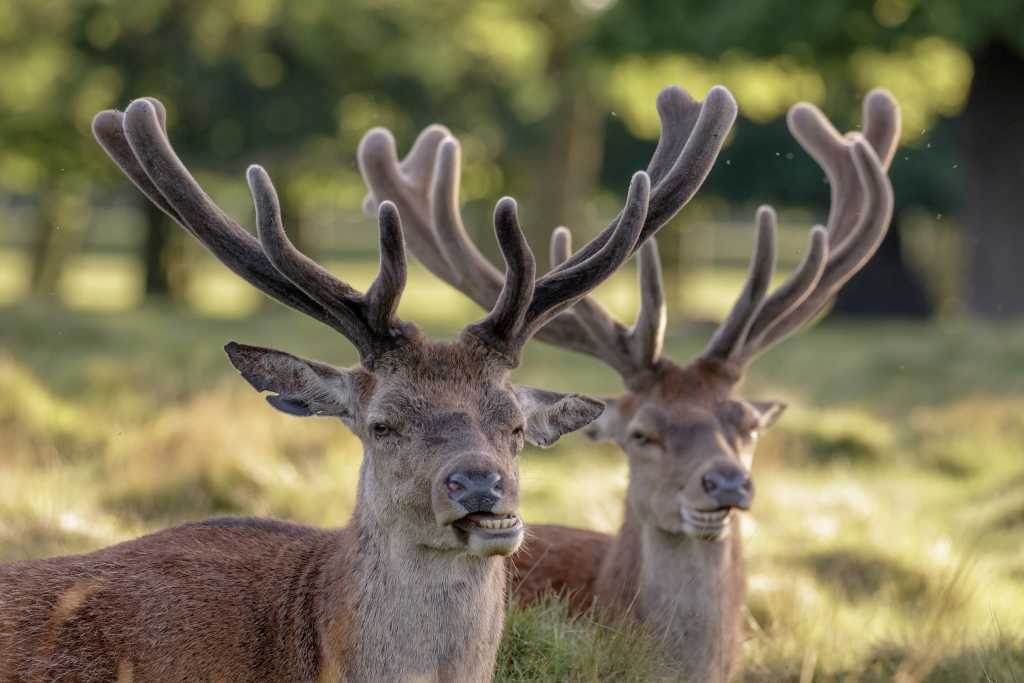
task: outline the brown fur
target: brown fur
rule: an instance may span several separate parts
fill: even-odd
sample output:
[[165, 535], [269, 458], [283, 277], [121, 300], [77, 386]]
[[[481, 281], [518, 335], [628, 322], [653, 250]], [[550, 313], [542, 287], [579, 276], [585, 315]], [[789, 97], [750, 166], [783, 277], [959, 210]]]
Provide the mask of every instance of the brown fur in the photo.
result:
[[[591, 420], [601, 408], [596, 401], [509, 385], [509, 367], [471, 335], [450, 344], [417, 341], [380, 359], [372, 372], [364, 368], [341, 370], [264, 348], [228, 346], [232, 359], [254, 387], [274, 391], [287, 410], [339, 416], [364, 442], [357, 505], [349, 524], [340, 530], [322, 530], [272, 520], [218, 519], [176, 527], [85, 555], [0, 565], [0, 680], [4, 683], [132, 681], [486, 681], [492, 676], [504, 615], [506, 572], [500, 554], [512, 553], [519, 540], [474, 547], [474, 536], [451, 525], [466, 512], [444, 494], [447, 473], [468, 467], [500, 472], [504, 489], [494, 513], [515, 513], [518, 499], [516, 456], [523, 443], [519, 431], [539, 433], [546, 442]], [[375, 433], [377, 423], [389, 424], [390, 432]]]
[[[594, 607], [608, 619], [636, 618], [664, 641], [666, 652], [680, 663], [680, 673], [688, 680], [717, 683], [731, 679], [738, 653], [745, 582], [738, 519], [733, 514], [722, 537], [711, 541], [691, 536], [680, 520], [680, 501], [701, 509], [706, 503], [700, 481], [703, 473], [720, 461], [745, 463], [754, 445], [743, 437], [746, 420], [757, 417], [750, 404], [730, 396], [738, 374], [721, 364], [698, 361], [683, 369], [662, 358], [656, 371], [634, 380], [628, 393], [610, 404], [604, 415], [588, 429], [594, 437], [614, 439], [629, 455], [630, 477], [622, 525], [615, 536], [557, 526], [534, 526], [522, 549], [509, 560], [513, 595], [529, 604], [549, 592], [566, 595], [576, 613]], [[658, 454], [629, 441], [634, 430], [648, 431], [661, 441]]]

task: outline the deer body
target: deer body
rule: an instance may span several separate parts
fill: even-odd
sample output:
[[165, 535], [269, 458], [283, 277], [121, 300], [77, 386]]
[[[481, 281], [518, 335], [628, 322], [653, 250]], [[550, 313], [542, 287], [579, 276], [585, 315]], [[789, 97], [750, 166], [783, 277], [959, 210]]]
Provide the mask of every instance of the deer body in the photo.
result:
[[[214, 520], [170, 529], [87, 555], [0, 566], [0, 679], [94, 681], [486, 681], [491, 677], [502, 629], [506, 581], [504, 557], [518, 549], [525, 531], [518, 514], [517, 456], [526, 443], [544, 447], [593, 421], [603, 410], [601, 401], [513, 384], [508, 378], [529, 338], [549, 321], [611, 275], [633, 252], [646, 217], [650, 187], [646, 173], [635, 173], [623, 216], [569, 277], [536, 276], [535, 261], [519, 225], [515, 201], [505, 197], [495, 206], [495, 231], [507, 268], [492, 309], [451, 342], [433, 342], [395, 314], [406, 280], [405, 242], [397, 208], [389, 201], [377, 206], [381, 270], [367, 291], [360, 293], [297, 250], [286, 236], [276, 191], [264, 169], [252, 165], [246, 174], [256, 209], [258, 236], [253, 236], [219, 209], [190, 175], [169, 144], [164, 106], [149, 98], [134, 101], [125, 112], [105, 111], [95, 117], [92, 130], [104, 149], [139, 189], [237, 274], [274, 299], [324, 323], [348, 339], [360, 354], [360, 365], [341, 369], [272, 349], [229, 343], [224, 347], [234, 368], [277, 409], [293, 416], [325, 416], [341, 420], [363, 444], [356, 508], [348, 527], [331, 532], [264, 520]], [[442, 140], [428, 135], [413, 152], [416, 159], [432, 161]], [[434, 166], [417, 164], [417, 181], [433, 182]]]
[[[715, 543], [683, 533], [678, 522], [673, 526], [674, 509], [664, 510], [665, 521], [657, 522], [658, 511], [651, 509], [652, 490], [661, 485], [670, 491], [689, 477], [662, 467], [650, 477], [632, 476], [628, 484], [621, 526], [615, 535], [552, 525], [531, 525], [527, 540], [509, 562], [512, 589], [519, 600], [529, 604], [552, 592], [566, 596], [576, 614], [596, 607], [598, 614], [614, 620], [626, 617], [640, 621], [668, 652], [678, 653], [683, 679], [712, 682], [728, 680], [734, 669], [741, 640], [741, 611], [745, 591], [744, 570], [738, 517], [730, 515]], [[699, 421], [694, 416], [697, 396], [708, 407], [728, 397], [729, 379], [704, 366], [681, 369], [663, 358], [659, 379], [614, 404], [619, 413], [656, 397], [664, 405], [670, 405], [669, 397], [686, 398], [681, 414], [672, 416], [673, 424], [684, 426], [675, 437], [688, 442], [700, 439]], [[598, 423], [595, 430], [612, 428]], [[679, 497], [670, 495], [677, 506]]]
[[487, 681], [491, 677], [503, 619], [505, 571], [499, 558], [473, 558], [415, 548], [397, 548], [378, 530], [368, 530], [357, 522], [341, 530], [328, 531], [264, 520], [220, 519], [170, 529], [82, 557], [16, 563], [0, 569], [0, 595], [4, 596], [0, 633], [0, 680], [18, 682], [56, 679], [73, 671], [77, 681], [135, 680], [140, 681], [336, 681]]
[[[586, 432], [592, 438], [616, 442], [629, 458], [629, 475], [623, 523], [616, 536], [603, 545], [596, 581], [574, 584], [571, 569], [587, 560], [553, 551], [574, 533], [564, 528], [534, 527], [525, 548], [511, 560], [513, 591], [528, 603], [551, 591], [567, 594], [576, 609], [597, 605], [600, 614], [638, 619], [658, 637], [686, 680], [719, 683], [731, 680], [738, 662], [745, 580], [737, 510], [748, 510], [754, 495], [750, 467], [757, 435], [772, 425], [786, 407], [782, 403], [746, 401], [735, 394], [746, 367], [761, 352], [802, 328], [870, 257], [884, 236], [892, 211], [892, 190], [883, 172], [892, 158], [899, 129], [898, 109], [889, 94], [877, 90], [865, 99], [865, 136], [840, 137], [821, 114], [808, 105], [798, 105], [790, 112], [790, 127], [805, 148], [822, 164], [832, 184], [832, 211], [828, 230], [813, 228], [808, 254], [788, 280], [771, 294], [767, 292], [774, 264], [775, 213], [767, 206], [758, 212], [757, 238], [747, 281], [732, 310], [716, 331], [704, 352], [682, 368], [660, 354], [665, 315], [656, 243], [646, 242], [640, 253], [641, 312], [632, 330], [617, 322], [591, 297], [578, 302], [574, 312], [593, 340], [587, 350], [620, 372], [627, 389]], [[556, 264], [569, 254], [569, 233], [562, 228], [553, 235], [552, 256]]]
[[[430, 516], [430, 496], [396, 495], [387, 466], [412, 468], [399, 454], [390, 454], [397, 462], [384, 462], [367, 452], [361, 471], [357, 505], [350, 524], [341, 530], [323, 530], [268, 520], [226, 519], [184, 525], [83, 556], [24, 562], [0, 566], [0, 681], [32, 681], [74, 674], [76, 681], [109, 681], [128, 670], [137, 681], [255, 681], [278, 680], [317, 681], [485, 681], [491, 679], [504, 616], [506, 573], [501, 557], [466, 554], [457, 539], [419, 527], [407, 507]], [[433, 347], [426, 377], [418, 376], [415, 390], [401, 382], [403, 396], [430, 396], [443, 415], [469, 415], [469, 402], [487, 403], [475, 388], [482, 378], [464, 377], [453, 365], [472, 368], [476, 344]], [[457, 429], [448, 437], [427, 433], [435, 451], [459, 447]], [[415, 454], [429, 458], [430, 448], [425, 442]]]

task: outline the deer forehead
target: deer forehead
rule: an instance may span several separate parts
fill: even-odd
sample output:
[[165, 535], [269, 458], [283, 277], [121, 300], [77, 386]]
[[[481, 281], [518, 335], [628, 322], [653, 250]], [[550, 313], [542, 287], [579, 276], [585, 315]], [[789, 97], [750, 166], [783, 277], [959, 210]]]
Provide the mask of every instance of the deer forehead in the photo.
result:
[[625, 425], [628, 431], [641, 431], [659, 435], [662, 441], [673, 450], [684, 451], [698, 449], [728, 449], [729, 442], [736, 429], [745, 427], [748, 421], [756, 418], [744, 402], [731, 399], [694, 401], [683, 399], [670, 400], [647, 398], [632, 401], [632, 416]]
[[444, 430], [462, 430], [481, 427], [492, 428], [518, 425], [522, 420], [522, 412], [511, 389], [505, 382], [489, 381], [461, 381], [455, 376], [427, 380], [393, 376], [380, 382], [370, 398], [366, 413], [369, 419], [396, 419], [425, 429]]

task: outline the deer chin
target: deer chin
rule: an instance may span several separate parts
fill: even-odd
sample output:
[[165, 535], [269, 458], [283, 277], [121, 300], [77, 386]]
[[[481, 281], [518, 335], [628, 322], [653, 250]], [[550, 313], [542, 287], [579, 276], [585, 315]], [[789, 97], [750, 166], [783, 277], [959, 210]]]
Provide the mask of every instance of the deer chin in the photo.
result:
[[520, 546], [524, 538], [525, 528], [520, 518], [514, 514], [472, 513], [453, 522], [452, 525], [456, 533], [465, 544], [468, 554], [481, 557], [512, 555]]
[[685, 504], [680, 507], [682, 532], [694, 539], [713, 542], [724, 540], [728, 537], [732, 527], [731, 522], [733, 515], [733, 508], [724, 508], [708, 511], [698, 510]]

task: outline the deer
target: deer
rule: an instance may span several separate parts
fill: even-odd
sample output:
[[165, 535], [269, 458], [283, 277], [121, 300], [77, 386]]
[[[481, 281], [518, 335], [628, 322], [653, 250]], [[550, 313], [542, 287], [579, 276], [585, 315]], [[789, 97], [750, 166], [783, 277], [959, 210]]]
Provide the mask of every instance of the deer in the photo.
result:
[[[731, 680], [737, 667], [745, 589], [739, 513], [751, 508], [754, 492], [751, 467], [757, 437], [777, 421], [787, 406], [779, 401], [747, 400], [736, 392], [752, 361], [817, 318], [844, 284], [870, 260], [886, 234], [893, 209], [892, 187], [886, 174], [901, 130], [898, 104], [887, 91], [871, 91], [863, 101], [863, 132], [840, 135], [816, 106], [799, 102], [788, 111], [787, 125], [798, 142], [823, 169], [830, 184], [831, 203], [827, 226], [813, 226], [804, 259], [780, 286], [768, 293], [775, 267], [776, 213], [766, 205], [757, 210], [754, 248], [745, 282], [731, 309], [698, 357], [681, 366], [662, 354], [667, 317], [655, 228], [645, 228], [637, 256], [640, 304], [635, 323], [627, 328], [588, 294], [536, 334], [539, 340], [598, 359], [620, 375], [626, 394], [606, 401], [604, 413], [583, 431], [590, 439], [617, 443], [627, 457], [629, 474], [622, 523], [616, 535], [554, 525], [533, 525], [523, 547], [508, 560], [514, 597], [529, 605], [552, 593], [565, 597], [576, 614], [596, 610], [597, 617], [621, 624], [623, 618], [639, 622], [663, 642], [666, 654], [686, 680], [716, 683]], [[431, 271], [486, 308], [499, 282], [498, 272], [474, 247], [460, 221], [457, 202], [458, 146], [449, 140], [438, 153], [449, 192], [433, 196], [431, 240], [410, 240], [410, 249]], [[647, 221], [660, 228], [690, 197], [680, 186], [674, 161], [703, 114], [701, 107], [679, 88], [666, 88], [658, 97], [661, 136], [647, 168], [653, 187]], [[561, 226], [553, 232], [550, 246], [552, 273], [573, 259], [570, 230]], [[388, 192], [387, 184], [364, 170], [371, 206], [379, 199], [392, 199], [405, 210], [403, 198]], [[453, 270], [443, 271], [431, 257], [443, 249]], [[589, 244], [576, 254], [591, 252]]]
[[[277, 193], [265, 169], [252, 165], [245, 174], [255, 207], [256, 236], [224, 213], [198, 184], [170, 145], [162, 103], [141, 97], [124, 110], [97, 113], [91, 129], [102, 148], [138, 189], [233, 271], [265, 295], [340, 332], [358, 352], [359, 364], [344, 369], [272, 349], [231, 342], [224, 347], [235, 370], [276, 409], [292, 416], [337, 418], [360, 439], [363, 449], [355, 508], [346, 526], [326, 530], [270, 519], [222, 518], [184, 524], [88, 554], [18, 562], [0, 566], [0, 681], [153, 681], [487, 681], [492, 677], [503, 626], [507, 582], [505, 558], [518, 548], [526, 531], [518, 512], [517, 456], [526, 443], [544, 448], [594, 420], [604, 408], [600, 400], [513, 384], [510, 378], [530, 337], [618, 269], [636, 249], [649, 209], [650, 179], [643, 170], [633, 175], [620, 216], [589, 255], [541, 278], [519, 222], [516, 201], [505, 196], [494, 207], [494, 231], [506, 265], [500, 290], [483, 318], [465, 327], [453, 341], [433, 341], [395, 313], [407, 280], [405, 230], [396, 204], [382, 201], [376, 209], [380, 262], [378, 275], [364, 293], [356, 290], [298, 250], [286, 236]], [[429, 186], [444, 168], [433, 166], [439, 139], [421, 139], [410, 156], [418, 181]], [[712, 164], [723, 138], [693, 139], [697, 166]]]

